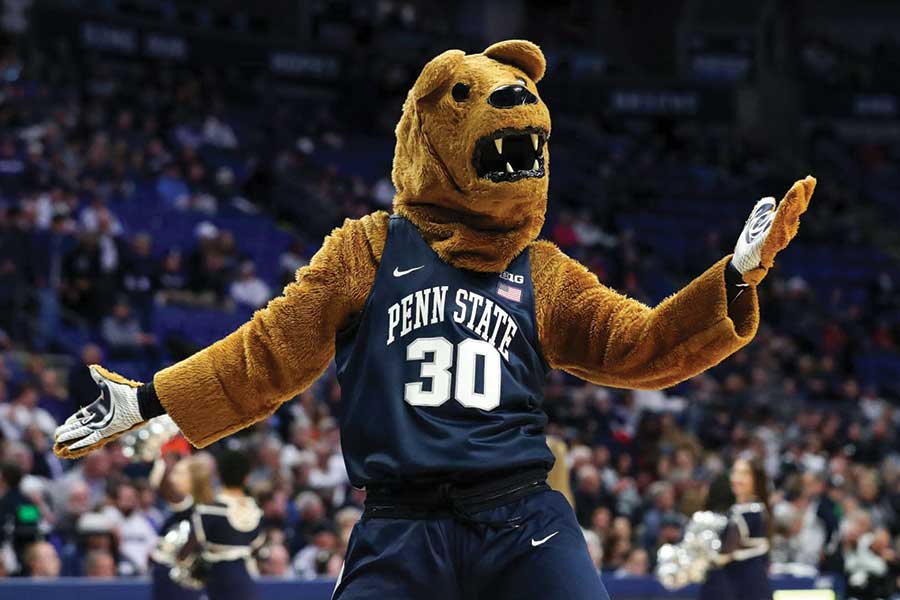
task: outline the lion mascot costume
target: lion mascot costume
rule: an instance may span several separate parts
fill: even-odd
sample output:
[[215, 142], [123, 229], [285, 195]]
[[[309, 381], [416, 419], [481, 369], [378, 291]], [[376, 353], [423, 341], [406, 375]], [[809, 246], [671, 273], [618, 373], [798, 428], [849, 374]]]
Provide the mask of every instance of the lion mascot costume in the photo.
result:
[[200, 448], [264, 419], [315, 381], [336, 357], [342, 390], [341, 439], [351, 483], [367, 490], [366, 511], [351, 539], [335, 598], [596, 598], [606, 597], [567, 501], [545, 484], [553, 459], [545, 441], [541, 385], [549, 369], [560, 369], [598, 385], [648, 389], [666, 388], [709, 369], [751, 341], [760, 322], [756, 288], [795, 233], [816, 184], [811, 176], [794, 184], [780, 204], [767, 197], [756, 204], [734, 251], [654, 309], [603, 286], [596, 276], [549, 242], [536, 239], [544, 223], [548, 191], [550, 115], [536, 88], [546, 69], [543, 53], [531, 42], [515, 40], [496, 43], [477, 55], [450, 49], [427, 63], [409, 93], [396, 132], [393, 214], [377, 212], [337, 227], [292, 284], [234, 333], [159, 373], [146, 386], [94, 365], [90, 371], [103, 393], [57, 428], [54, 450], [60, 457], [77, 458], [166, 412], [192, 444]]

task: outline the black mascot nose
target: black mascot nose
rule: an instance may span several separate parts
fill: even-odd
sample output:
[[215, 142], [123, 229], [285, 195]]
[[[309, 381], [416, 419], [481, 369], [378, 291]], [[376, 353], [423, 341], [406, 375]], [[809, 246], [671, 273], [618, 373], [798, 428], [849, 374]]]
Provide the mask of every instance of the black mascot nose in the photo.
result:
[[512, 84], [500, 87], [493, 91], [488, 98], [488, 103], [492, 106], [498, 108], [510, 108], [520, 105], [537, 103], [537, 97], [530, 91], [522, 85]]

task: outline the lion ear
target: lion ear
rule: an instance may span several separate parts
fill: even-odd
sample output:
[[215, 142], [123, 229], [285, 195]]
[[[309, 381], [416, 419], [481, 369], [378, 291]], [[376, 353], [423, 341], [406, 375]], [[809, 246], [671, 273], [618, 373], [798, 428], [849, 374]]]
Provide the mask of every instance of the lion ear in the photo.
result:
[[418, 77], [411, 90], [412, 96], [417, 100], [423, 98], [434, 91], [450, 78], [455, 68], [462, 60], [465, 54], [462, 50], [448, 50], [439, 55], [427, 63]]
[[508, 40], [493, 44], [483, 51], [483, 55], [505, 64], [509, 64], [522, 70], [536, 83], [543, 77], [546, 67], [546, 60], [540, 48], [534, 43], [524, 40]]

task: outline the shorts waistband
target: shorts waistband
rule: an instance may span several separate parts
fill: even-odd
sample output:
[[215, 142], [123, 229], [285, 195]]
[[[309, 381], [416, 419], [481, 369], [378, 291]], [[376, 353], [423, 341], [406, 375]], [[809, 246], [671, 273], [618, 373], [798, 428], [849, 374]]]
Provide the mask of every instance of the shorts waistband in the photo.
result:
[[546, 468], [536, 468], [497, 477], [488, 477], [471, 485], [457, 482], [425, 486], [413, 484], [407, 485], [372, 486], [368, 488], [363, 518], [424, 519], [450, 517], [471, 525], [482, 525], [494, 528], [515, 527], [518, 518], [501, 521], [482, 520], [472, 516], [476, 513], [508, 504], [524, 497], [550, 489], [546, 482], [547, 472]]

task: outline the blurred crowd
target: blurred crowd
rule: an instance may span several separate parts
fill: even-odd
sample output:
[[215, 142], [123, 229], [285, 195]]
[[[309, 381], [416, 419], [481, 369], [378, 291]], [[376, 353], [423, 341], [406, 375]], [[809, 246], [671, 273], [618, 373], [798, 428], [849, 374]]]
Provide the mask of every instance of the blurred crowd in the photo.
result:
[[[251, 112], [235, 109], [225, 93], [230, 74], [135, 67], [115, 73], [102, 61], [75, 62], [66, 54], [21, 53], [7, 45], [0, 56], [0, 509], [0, 574], [37, 577], [76, 576], [111, 577], [143, 574], [169, 507], [148, 480], [149, 465], [131, 461], [121, 445], [115, 443], [76, 462], [60, 462], [51, 452], [53, 428], [97, 393], [85, 365], [112, 360], [139, 362], [150, 372], [190, 350], [190, 342], [157, 339], [152, 325], [158, 307], [170, 304], [227, 310], [263, 307], [307, 260], [322, 234], [346, 217], [389, 207], [393, 191], [386, 176], [366, 181], [349, 167], [317, 160], [320, 151], [352, 144], [351, 131], [332, 107], [320, 105], [298, 114], [268, 105]], [[896, 451], [896, 391], [861, 382], [854, 358], [862, 352], [897, 353], [898, 323], [881, 316], [898, 314], [898, 283], [890, 270], [873, 274], [862, 297], [813, 285], [801, 276], [782, 277], [776, 270], [760, 288], [764, 322], [753, 344], [709, 372], [665, 392], [625, 391], [593, 386], [554, 371], [545, 390], [550, 432], [566, 442], [573, 504], [598, 568], [614, 578], [649, 575], [659, 545], [678, 541], [689, 515], [703, 508], [709, 483], [737, 457], [751, 455], [765, 462], [771, 482], [773, 571], [842, 573], [858, 597], [881, 597], [897, 589], [900, 564], [900, 455]], [[570, 147], [600, 151], [580, 181], [552, 189], [546, 236], [590, 267], [606, 283], [650, 304], [727, 254], [741, 223], [711, 224], [704, 240], [676, 269], [663, 254], [643, 243], [640, 231], [621, 228], [614, 215], [656, 206], [655, 170], [702, 172], [705, 182], [749, 189], [785, 181], [780, 167], [731, 130], [701, 133], [695, 126], [623, 129], [601, 115], [559, 115], [553, 142], [578, 125]], [[280, 408], [272, 418], [224, 442], [252, 454], [255, 466], [247, 486], [264, 513], [265, 544], [259, 554], [259, 572], [279, 578], [336, 577], [350, 531], [360, 514], [365, 495], [348, 484], [338, 432], [340, 388], [331, 369], [314, 386]], [[234, 234], [214, 222], [225, 209], [248, 216], [268, 213], [289, 223], [294, 241], [280, 254], [277, 275], [266, 279]], [[867, 237], [851, 208], [857, 193], [836, 175], [834, 185], [816, 194], [816, 210], [827, 216], [803, 235], [832, 245], [857, 243]], [[163, 210], [207, 217], [180, 246], [159, 247], [150, 232], [126, 224], [125, 216], [147, 201]], [[823, 142], [809, 147], [820, 181], [847, 162], [865, 169], [865, 160], [843, 145], [838, 153]], [[386, 81], [383, 114], [397, 116], [400, 82]], [[70, 328], [88, 332], [86, 342], [73, 348], [59, 335]], [[379, 117], [368, 132], [391, 141]]]

